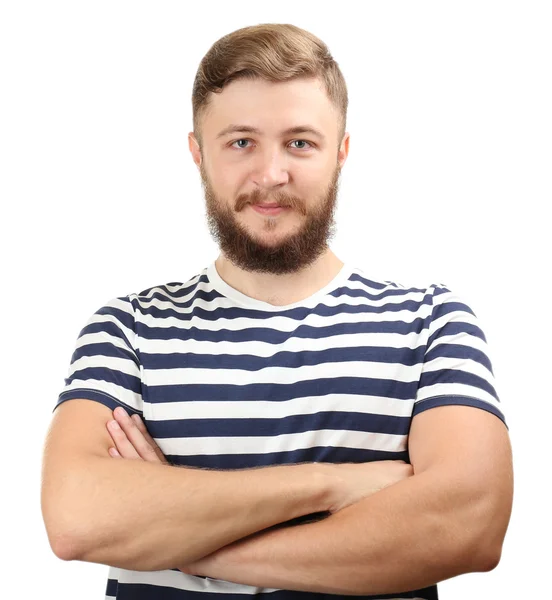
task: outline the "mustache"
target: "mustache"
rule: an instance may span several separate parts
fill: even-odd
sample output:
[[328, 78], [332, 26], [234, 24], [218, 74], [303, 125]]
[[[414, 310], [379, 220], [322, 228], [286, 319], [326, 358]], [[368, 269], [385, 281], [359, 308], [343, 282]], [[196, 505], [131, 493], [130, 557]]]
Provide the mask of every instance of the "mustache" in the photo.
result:
[[241, 211], [247, 204], [276, 203], [283, 207], [288, 207], [296, 210], [304, 214], [305, 210], [303, 201], [298, 197], [282, 192], [277, 192], [270, 194], [262, 194], [260, 190], [257, 189], [249, 194], [240, 194], [236, 200], [235, 208], [237, 212]]

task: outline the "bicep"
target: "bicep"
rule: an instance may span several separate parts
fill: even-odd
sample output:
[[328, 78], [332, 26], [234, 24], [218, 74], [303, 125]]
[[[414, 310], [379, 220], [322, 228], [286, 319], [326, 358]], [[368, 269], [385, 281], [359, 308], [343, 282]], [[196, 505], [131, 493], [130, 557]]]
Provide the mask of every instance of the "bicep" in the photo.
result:
[[453, 468], [473, 478], [493, 478], [493, 473], [501, 477], [506, 477], [511, 474], [512, 466], [511, 448], [507, 428], [499, 418], [490, 412], [475, 407], [460, 405], [444, 405], [421, 412], [413, 418], [408, 441], [410, 460], [416, 474], [431, 468]]
[[45, 467], [53, 467], [77, 457], [97, 456], [108, 457], [108, 450], [113, 444], [106, 426], [108, 422], [113, 419], [112, 410], [99, 402], [85, 399], [72, 399], [64, 402], [58, 406], [54, 412], [45, 443]]
[[430, 481], [434, 496], [442, 500], [443, 507], [460, 528], [471, 528], [478, 538], [480, 545], [486, 544], [493, 549], [491, 556], [496, 556], [503, 542], [512, 509], [513, 485], [512, 456], [508, 431], [504, 423], [492, 413], [478, 408], [461, 405], [448, 405], [432, 408], [413, 417], [409, 440], [409, 453], [415, 476], [421, 473]]
[[57, 539], [62, 530], [67, 508], [63, 501], [67, 490], [76, 484], [71, 474], [75, 468], [80, 469], [86, 468], [87, 462], [103, 457], [110, 458], [108, 451], [113, 444], [106, 426], [108, 421], [113, 418], [111, 409], [96, 401], [81, 399], [74, 399], [63, 402], [56, 408], [45, 440], [42, 465], [41, 504], [43, 517], [52, 549], [59, 547]]

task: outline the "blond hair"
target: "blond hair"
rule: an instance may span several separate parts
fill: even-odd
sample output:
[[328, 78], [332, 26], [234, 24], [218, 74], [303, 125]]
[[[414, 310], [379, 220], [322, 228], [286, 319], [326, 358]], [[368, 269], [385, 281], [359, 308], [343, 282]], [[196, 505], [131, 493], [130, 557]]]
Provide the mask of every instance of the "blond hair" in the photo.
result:
[[201, 149], [202, 145], [200, 122], [209, 105], [210, 93], [220, 93], [227, 84], [236, 79], [261, 79], [273, 82], [282, 82], [300, 78], [319, 78], [323, 83], [328, 96], [339, 112], [339, 143], [345, 134], [348, 100], [347, 87], [342, 73], [325, 44], [318, 38], [309, 32], [291, 24], [274, 24], [270, 23], [246, 27], [226, 35], [214, 43], [200, 62], [194, 81], [192, 97], [193, 122], [194, 132]]

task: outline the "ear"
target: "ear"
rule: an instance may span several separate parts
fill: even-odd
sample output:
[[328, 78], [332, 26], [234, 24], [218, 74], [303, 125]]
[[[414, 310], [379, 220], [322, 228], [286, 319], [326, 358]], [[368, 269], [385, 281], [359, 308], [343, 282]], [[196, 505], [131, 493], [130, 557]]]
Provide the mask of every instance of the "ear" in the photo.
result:
[[193, 160], [197, 167], [200, 168], [202, 160], [201, 151], [199, 144], [195, 135], [192, 131], [188, 135], [189, 149], [192, 155]]
[[338, 157], [339, 167], [342, 168], [344, 164], [347, 159], [349, 150], [350, 133], [346, 132], [341, 143], [338, 153]]

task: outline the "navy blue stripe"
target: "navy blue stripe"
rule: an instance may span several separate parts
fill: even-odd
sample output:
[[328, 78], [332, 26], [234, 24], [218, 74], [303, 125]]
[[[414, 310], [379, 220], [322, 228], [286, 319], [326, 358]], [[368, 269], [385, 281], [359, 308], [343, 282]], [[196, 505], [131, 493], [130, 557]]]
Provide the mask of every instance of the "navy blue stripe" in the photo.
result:
[[443, 336], [452, 336], [460, 334], [467, 334], [478, 338], [485, 342], [486, 342], [485, 336], [480, 328], [472, 323], [464, 322], [447, 322], [440, 328], [431, 335], [428, 339], [428, 347], [430, 347], [436, 338], [439, 338]]
[[441, 317], [452, 312], [464, 312], [468, 313], [473, 316], [475, 316], [472, 310], [465, 304], [456, 300], [452, 300], [438, 305], [434, 305], [432, 312], [432, 320], [436, 320]]
[[64, 381], [67, 386], [75, 379], [82, 380], [99, 380], [113, 383], [138, 394], [141, 394], [141, 379], [137, 375], [136, 377], [116, 370], [103, 367], [88, 367], [76, 371]]
[[408, 462], [409, 457], [407, 451], [392, 452], [377, 450], [340, 447], [318, 447], [260, 454], [226, 454], [187, 456], [173, 455], [166, 455], [167, 460], [173, 465], [214, 469], [242, 469], [290, 464], [298, 464], [304, 462], [335, 463], [361, 463], [384, 460], [401, 460]]
[[[377, 306], [362, 304], [358, 305], [342, 304], [331, 306], [321, 303], [312, 308], [306, 307], [299, 307], [278, 311], [278, 316], [283, 316], [290, 319], [300, 321], [311, 315], [317, 315], [323, 317], [329, 317], [344, 314], [352, 314], [357, 315], [393, 313], [403, 311], [408, 311], [414, 314], [418, 312], [422, 304], [428, 304], [429, 302], [409, 299], [399, 303], [391, 303]], [[136, 308], [140, 314], [161, 318], [173, 317], [182, 321], [188, 321], [193, 317], [208, 321], [214, 321], [220, 318], [230, 319], [245, 318], [253, 318], [263, 320], [274, 318], [274, 313], [263, 310], [235, 306], [229, 307], [203, 308], [195, 306], [191, 312], [187, 313], [180, 312], [174, 308], [151, 305], [143, 306], [138, 304]], [[190, 308], [200, 298], [211, 301], [210, 294], [199, 290], [191, 299], [184, 303], [171, 302], [172, 305], [181, 308]]]
[[[134, 315], [119, 308], [110, 305], [106, 305], [98, 310], [95, 314], [100, 315], [110, 315], [114, 317], [128, 329], [133, 330], [135, 321]], [[126, 300], [131, 308], [130, 302], [125, 298], [119, 298], [119, 300]]]
[[281, 401], [311, 396], [324, 396], [328, 394], [348, 394], [381, 396], [402, 400], [409, 400], [414, 399], [418, 388], [418, 381], [402, 382], [394, 380], [363, 377], [331, 377], [297, 382], [292, 384], [264, 383], [252, 383], [248, 385], [232, 384], [210, 384], [206, 383], [192, 384], [183, 384], [148, 386], [144, 383], [143, 388], [144, 397], [151, 402], [177, 402], [194, 400], [199, 401], [218, 401], [222, 400], [233, 401], [257, 401], [261, 399], [269, 399], [273, 401]]
[[205, 302], [213, 302], [218, 299], [226, 297], [214, 289], [211, 290], [197, 289], [189, 299], [185, 301], [179, 301], [175, 300], [175, 297], [182, 297], [191, 292], [193, 290], [189, 290], [185, 293], [174, 293], [169, 296], [156, 291], [146, 298], [140, 298], [136, 308], [142, 311], [147, 310], [146, 304], [150, 302], [154, 299], [169, 302], [173, 305], [182, 308], [188, 308], [194, 304], [198, 300], [202, 300]]
[[440, 284], [431, 284], [429, 287], [430, 290], [433, 289], [433, 297], [436, 297], [445, 293], [451, 293], [451, 290], [445, 286]]
[[474, 347], [457, 344], [441, 343], [427, 353], [425, 356], [425, 362], [429, 362], [434, 359], [442, 357], [451, 358], [458, 358], [468, 360], [472, 360], [483, 365], [492, 373], [492, 365], [490, 360], [486, 354], [480, 350]]
[[419, 387], [421, 389], [425, 387], [437, 384], [448, 383], [469, 385], [483, 390], [490, 394], [498, 400], [498, 395], [493, 386], [485, 379], [474, 374], [457, 369], [439, 369], [441, 370], [423, 372], [420, 378]]
[[116, 597], [117, 593], [118, 586], [118, 582], [116, 579], [112, 579], [108, 578], [105, 593], [106, 596], [111, 596]]
[[[335, 297], [357, 298], [361, 298], [369, 300], [380, 301], [383, 299], [396, 298], [414, 293], [421, 294], [425, 290], [416, 288], [402, 289], [389, 289], [382, 293], [371, 293], [365, 289], [359, 288], [353, 288], [343, 285], [328, 293], [327, 295]], [[417, 302], [424, 304], [431, 304], [431, 295], [426, 295]]]
[[244, 354], [236, 355], [211, 355], [191, 353], [153, 354], [142, 353], [141, 358], [145, 369], [149, 370], [179, 368], [200, 369], [210, 368], [215, 369], [238, 369], [252, 372], [268, 367], [295, 368], [328, 363], [329, 365], [339, 362], [364, 361], [411, 366], [423, 363], [425, 345], [414, 349], [406, 348], [376, 347], [366, 346], [339, 348], [331, 348], [326, 350], [297, 352], [285, 351], [279, 352], [267, 358]]
[[249, 327], [238, 331], [222, 329], [214, 331], [197, 329], [197, 327], [184, 328], [180, 327], [154, 327], [141, 323], [137, 323], [137, 332], [141, 338], [151, 340], [166, 340], [171, 339], [219, 342], [227, 341], [232, 342], [258, 341], [273, 344], [280, 344], [289, 339], [295, 338], [318, 339], [327, 338], [338, 335], [366, 333], [393, 333], [405, 335], [415, 332], [419, 333], [424, 329], [425, 319], [418, 318], [408, 323], [399, 321], [339, 323], [323, 327], [316, 327], [304, 325], [299, 325], [289, 332], [260, 327]]
[[107, 393], [92, 389], [86, 388], [76, 388], [76, 389], [64, 392], [59, 395], [57, 403], [52, 412], [65, 401], [76, 399], [81, 399], [92, 400], [104, 405], [113, 410], [118, 406], [122, 406], [130, 416], [137, 414], [143, 419], [143, 413], [136, 410]]
[[460, 405], [469, 406], [485, 410], [493, 414], [503, 421], [506, 426], [506, 421], [502, 412], [496, 407], [484, 401], [472, 397], [457, 395], [442, 395], [423, 400], [415, 404], [413, 412], [413, 417], [417, 414], [429, 409], [441, 406], [454, 405]]
[[104, 322], [95, 322], [87, 324], [81, 331], [79, 335], [79, 338], [87, 334], [106, 333], [124, 341], [129, 348], [133, 348], [126, 336], [117, 324], [111, 321], [106, 321]]
[[349, 278], [350, 281], [356, 281], [361, 283], [369, 287], [377, 289], [383, 289], [388, 286], [384, 283], [378, 282], [371, 280], [360, 274], [356, 272], [352, 272]]
[[[140, 301], [147, 301], [146, 296], [155, 290], [160, 290], [164, 292], [169, 299], [172, 299], [184, 296], [191, 293], [202, 284], [209, 283], [208, 279], [206, 275], [197, 276], [200, 274], [196, 274], [184, 283], [180, 282], [176, 282], [153, 286], [142, 291], [137, 294]], [[168, 285], [186, 286], [176, 290], [169, 290]], [[199, 278], [195, 282], [189, 283], [197, 277]]]
[[106, 343], [92, 343], [76, 348], [72, 356], [71, 363], [72, 364], [82, 357], [102, 356], [127, 359], [132, 361], [137, 367], [139, 370], [140, 364], [135, 354], [129, 350], [121, 348], [110, 343], [104, 342]]
[[[254, 598], [264, 597], [269, 600], [350, 600], [352, 596], [346, 595], [325, 594], [316, 592], [305, 592], [282, 590], [271, 592], [251, 594], [233, 593], [215, 593], [203, 591], [199, 592], [178, 589], [171, 587], [163, 587], [146, 584], [130, 583], [118, 583], [117, 588], [113, 583], [108, 589], [117, 589], [117, 600], [183, 600], [205, 600], [208, 595], [213, 600], [246, 600]], [[355, 598], [361, 600], [383, 600], [420, 598], [424, 600], [438, 600], [437, 587], [433, 586], [417, 591], [396, 593], [394, 594], [362, 596], [356, 595]]]
[[411, 417], [402, 417], [354, 412], [324, 411], [313, 414], [294, 415], [278, 418], [252, 418], [233, 419], [213, 414], [212, 418], [190, 419], [185, 417], [187, 408], [183, 407], [183, 418], [179, 419], [147, 422], [147, 428], [151, 435], [157, 438], [232, 437], [263, 436], [270, 437], [281, 435], [323, 430], [355, 431], [403, 435], [407, 435], [410, 427]]

